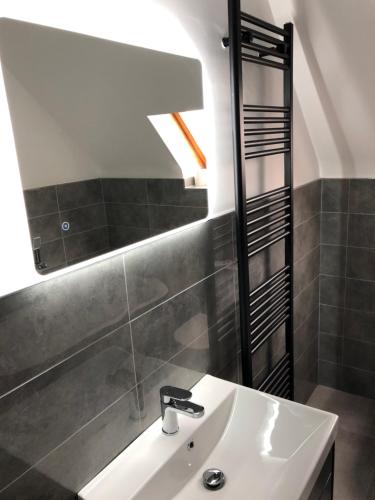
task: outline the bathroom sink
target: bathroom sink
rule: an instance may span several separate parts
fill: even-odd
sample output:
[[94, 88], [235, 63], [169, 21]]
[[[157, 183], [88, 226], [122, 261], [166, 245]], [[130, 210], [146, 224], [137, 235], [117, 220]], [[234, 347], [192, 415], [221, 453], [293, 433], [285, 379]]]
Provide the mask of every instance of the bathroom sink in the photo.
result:
[[[205, 406], [205, 415], [197, 420], [179, 415], [180, 431], [171, 437], [161, 433], [161, 418], [152, 425], [79, 493], [79, 498], [83, 500], [102, 500], [107, 497], [113, 500], [166, 500], [172, 498], [182, 500], [261, 499], [276, 499], [280, 500], [307, 499], [336, 437], [338, 416], [272, 396], [206, 375], [192, 390], [194, 402]], [[214, 491], [206, 490], [202, 483], [203, 472], [209, 468], [217, 468], [224, 472], [227, 481], [222, 489]]]

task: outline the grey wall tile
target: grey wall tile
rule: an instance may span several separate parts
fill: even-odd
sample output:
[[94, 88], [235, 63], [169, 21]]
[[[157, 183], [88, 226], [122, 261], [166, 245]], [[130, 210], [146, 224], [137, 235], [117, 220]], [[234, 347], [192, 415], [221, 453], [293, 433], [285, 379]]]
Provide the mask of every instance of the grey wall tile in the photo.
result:
[[321, 186], [320, 180], [318, 180], [297, 188], [294, 191], [294, 224], [297, 225], [305, 221], [320, 212], [321, 202], [321, 198], [320, 194]]
[[321, 244], [321, 253], [320, 272], [327, 275], [345, 277], [346, 272], [347, 246], [329, 245]]
[[232, 332], [235, 339], [234, 295], [233, 272], [231, 268], [226, 268], [200, 283], [181, 293], [152, 310], [142, 315], [131, 323], [137, 375], [139, 381], [144, 379], [156, 368], [186, 348], [195, 340], [203, 334], [212, 326], [220, 322], [224, 323], [229, 320], [232, 324]]
[[46, 271], [55, 270], [58, 268], [66, 266], [66, 259], [63, 241], [62, 238], [42, 244], [40, 251], [41, 259], [42, 263], [46, 265]]
[[367, 371], [349, 367], [344, 366], [342, 369], [342, 379], [341, 386], [348, 392], [375, 399], [375, 373]]
[[322, 332], [340, 336], [343, 335], [344, 323], [344, 309], [322, 304], [320, 306], [320, 331]]
[[30, 230], [31, 238], [37, 237], [41, 237], [42, 241], [42, 244], [49, 241], [57, 239], [62, 237], [60, 226], [60, 220], [59, 215], [57, 213], [49, 215], [41, 216], [29, 220], [29, 226]]
[[129, 298], [130, 314], [132, 318], [153, 307], [182, 290], [201, 280], [206, 276], [231, 263], [234, 257], [230, 234], [232, 234], [232, 216], [228, 215], [215, 220], [211, 220], [204, 224], [200, 224], [181, 233], [175, 234], [126, 253], [125, 260]]
[[73, 234], [64, 238], [64, 243], [67, 262], [76, 261], [79, 259], [85, 260], [85, 258], [94, 254], [96, 255], [102, 253], [107, 250], [109, 250], [109, 239], [107, 227], [102, 227], [83, 232], [81, 233]]
[[[83, 351], [43, 374], [0, 400], [0, 446], [10, 457], [14, 456], [25, 464], [34, 464], [133, 387], [135, 386], [135, 376], [129, 330], [128, 325], [105, 337]], [[18, 462], [16, 469], [13, 461], [8, 462], [3, 455], [4, 460], [1, 466], [2, 474], [0, 488], [5, 486], [25, 471]]]
[[128, 321], [127, 303], [122, 258], [111, 259], [23, 290], [15, 294], [0, 299], [0, 328], [2, 333], [0, 337], [0, 393], [2, 394], [84, 347]]
[[102, 181], [104, 202], [109, 203], [133, 203], [146, 204], [148, 200], [147, 195], [147, 179], [141, 179], [108, 178], [104, 178]]
[[252, 368], [254, 375], [254, 387], [258, 387], [264, 380], [285, 353], [285, 327], [281, 326], [272, 336], [272, 337], [259, 348], [252, 357]]
[[285, 266], [285, 244], [282, 240], [258, 253], [249, 260], [249, 268], [250, 286], [251, 290], [255, 288], [272, 276], [275, 273]]
[[351, 214], [349, 215], [348, 238], [348, 246], [375, 248], [375, 215]]
[[109, 246], [111, 250], [119, 248], [141, 241], [150, 237], [150, 230], [147, 228], [116, 225], [117, 226], [108, 226]]
[[373, 343], [360, 341], [347, 338], [344, 338], [343, 342], [343, 365], [357, 368], [368, 371], [375, 372], [375, 338]]
[[345, 280], [344, 278], [321, 275], [320, 280], [320, 304], [330, 305], [338, 307], [343, 307], [345, 303]]
[[321, 243], [325, 244], [346, 245], [347, 239], [348, 215], [344, 213], [340, 213], [324, 212], [321, 217]]
[[343, 388], [342, 387], [342, 366], [328, 361], [320, 360], [319, 361], [318, 376], [318, 380], [319, 384], [320, 384], [339, 389]]
[[305, 403], [308, 399], [317, 385], [318, 369], [318, 337], [316, 336], [309, 346], [299, 358], [295, 362], [294, 368], [295, 372], [295, 400], [301, 403]]
[[347, 277], [368, 280], [375, 280], [375, 249], [360, 248], [348, 247], [348, 260]]
[[316, 246], [316, 248], [299, 261], [295, 263], [294, 268], [294, 295], [297, 295], [317, 277], [319, 276], [320, 262], [320, 248]]
[[317, 278], [306, 288], [297, 296], [294, 299], [294, 328], [297, 329], [318, 306], [319, 302], [319, 278]]
[[304, 256], [308, 253], [314, 248], [318, 246], [320, 242], [320, 215], [318, 214], [307, 221], [295, 227], [294, 232], [294, 261], [298, 260]]
[[347, 297], [346, 304], [349, 309], [356, 309], [360, 311], [364, 311], [373, 312], [375, 309], [375, 282], [366, 281], [362, 281], [354, 279], [347, 279]]
[[322, 179], [322, 212], [348, 212], [348, 203], [349, 179]]
[[370, 213], [375, 214], [375, 179], [350, 179], [350, 192], [349, 211], [352, 213]]
[[329, 361], [333, 363], [340, 364], [342, 363], [343, 341], [342, 337], [328, 334], [324, 333], [320, 333], [319, 340], [319, 359], [326, 361]]
[[107, 219], [109, 225], [115, 226], [117, 225], [134, 227], [149, 228], [149, 215], [148, 210], [149, 210], [147, 205], [141, 205], [117, 203], [106, 203], [106, 207]]
[[70, 227], [68, 231], [63, 231], [63, 235], [65, 236], [105, 226], [107, 224], [104, 204], [102, 202], [101, 204], [91, 205], [88, 206], [61, 212], [61, 221], [70, 223]]
[[183, 179], [147, 179], [147, 189], [148, 201], [150, 204], [163, 205], [181, 205], [193, 207], [207, 207], [207, 189], [185, 188], [185, 184]]
[[298, 328], [294, 332], [294, 353], [295, 359], [298, 359], [318, 334], [319, 330], [319, 308], [315, 308], [314, 310]]
[[345, 337], [360, 340], [366, 341], [375, 342], [374, 331], [375, 333], [375, 311], [361, 311], [346, 309], [343, 314], [344, 324], [344, 333]]
[[33, 189], [24, 191], [25, 202], [28, 218], [54, 213], [57, 213], [58, 209], [57, 199], [55, 186], [43, 187], [45, 188]]
[[115, 403], [62, 444], [60, 445], [2, 493], [0, 495], [1, 500], [11, 499], [28, 500], [71, 500], [76, 499], [76, 493], [90, 480], [97, 474], [141, 432], [139, 417], [139, 411], [136, 390], [134, 389], [123, 396]]
[[156, 234], [188, 224], [206, 218], [208, 211], [206, 207], [191, 207], [164, 205], [149, 205], [149, 216], [150, 230]]
[[77, 182], [56, 185], [59, 209], [62, 211], [85, 206], [87, 205], [96, 204], [103, 202], [102, 187], [100, 179], [94, 179], [90, 180], [86, 180]]

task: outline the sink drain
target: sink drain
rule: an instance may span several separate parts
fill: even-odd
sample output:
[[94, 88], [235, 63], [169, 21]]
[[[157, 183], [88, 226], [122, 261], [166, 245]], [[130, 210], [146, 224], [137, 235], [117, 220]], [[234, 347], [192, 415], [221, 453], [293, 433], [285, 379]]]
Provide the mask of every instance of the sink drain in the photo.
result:
[[210, 490], [218, 490], [222, 488], [224, 486], [225, 482], [225, 477], [224, 473], [220, 470], [215, 468], [211, 468], [206, 470], [203, 474], [203, 483], [204, 487]]

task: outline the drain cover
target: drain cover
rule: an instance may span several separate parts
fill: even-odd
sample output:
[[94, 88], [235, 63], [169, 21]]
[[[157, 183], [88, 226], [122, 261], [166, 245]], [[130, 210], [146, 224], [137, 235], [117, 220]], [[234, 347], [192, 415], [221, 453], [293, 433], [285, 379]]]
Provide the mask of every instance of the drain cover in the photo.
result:
[[225, 482], [225, 477], [224, 473], [220, 470], [215, 468], [211, 468], [206, 470], [203, 474], [203, 483], [204, 487], [210, 490], [216, 490], [220, 489], [224, 486]]

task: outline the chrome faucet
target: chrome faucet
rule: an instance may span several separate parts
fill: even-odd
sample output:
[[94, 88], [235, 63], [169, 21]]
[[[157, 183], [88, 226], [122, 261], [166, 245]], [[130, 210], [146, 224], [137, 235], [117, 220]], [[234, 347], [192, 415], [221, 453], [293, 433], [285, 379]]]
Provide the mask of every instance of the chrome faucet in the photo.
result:
[[162, 420], [163, 424], [162, 429], [163, 433], [170, 435], [176, 434], [179, 430], [177, 414], [179, 413], [194, 418], [201, 418], [204, 414], [204, 407], [196, 404], [189, 401], [193, 395], [190, 391], [170, 386], [165, 386], [160, 389], [160, 396]]

